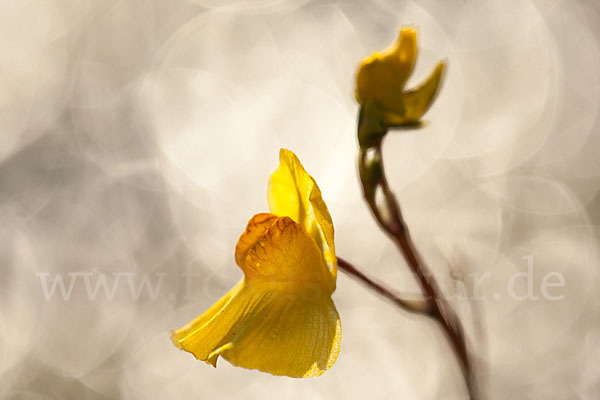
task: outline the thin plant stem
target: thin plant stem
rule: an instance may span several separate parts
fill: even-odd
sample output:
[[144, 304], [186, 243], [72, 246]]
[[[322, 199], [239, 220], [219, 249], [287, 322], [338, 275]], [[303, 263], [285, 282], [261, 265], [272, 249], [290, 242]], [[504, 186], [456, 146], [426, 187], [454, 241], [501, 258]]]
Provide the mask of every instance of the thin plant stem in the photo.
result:
[[403, 299], [381, 284], [374, 281], [349, 262], [339, 257], [338, 258], [338, 268], [350, 276], [360, 281], [369, 288], [381, 296], [389, 300], [396, 305], [408, 312], [428, 315], [431, 311], [430, 303], [427, 301], [419, 301]]
[[[451, 306], [444, 297], [434, 277], [420, 255], [412, 239], [398, 203], [388, 183], [383, 164], [383, 156], [381, 148], [381, 141], [369, 150], [374, 152], [373, 157], [377, 159], [379, 166], [379, 173], [375, 188], [366, 186], [369, 184], [362, 179], [364, 197], [373, 215], [381, 228], [390, 238], [398, 248], [420, 285], [424, 295], [429, 301], [431, 309], [429, 315], [439, 323], [453, 349], [461, 368], [471, 400], [477, 399], [473, 370], [468, 351], [466, 339], [461, 321]], [[361, 149], [359, 156], [359, 170], [366, 170], [369, 161], [367, 151]], [[383, 197], [383, 209], [377, 204], [376, 197], [377, 189], [380, 189]]]

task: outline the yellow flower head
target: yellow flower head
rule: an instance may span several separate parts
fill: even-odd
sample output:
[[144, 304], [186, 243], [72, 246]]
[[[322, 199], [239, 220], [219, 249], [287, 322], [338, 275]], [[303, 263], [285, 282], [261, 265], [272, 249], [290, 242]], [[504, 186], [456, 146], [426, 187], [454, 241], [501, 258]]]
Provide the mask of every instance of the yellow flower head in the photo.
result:
[[337, 263], [334, 250], [332, 221], [317, 184], [305, 170], [295, 154], [283, 148], [280, 152], [280, 165], [271, 177], [268, 193], [270, 213], [260, 213], [251, 218], [235, 249], [235, 259], [245, 277], [222, 298], [203, 314], [185, 326], [172, 332], [172, 341], [178, 347], [193, 354], [196, 358], [215, 366], [220, 355], [236, 366], [292, 377], [311, 377], [321, 375], [335, 363], [340, 349], [341, 335], [340, 319], [330, 296], [335, 288]]
[[440, 62], [425, 82], [410, 90], [405, 90], [405, 85], [413, 71], [417, 55], [417, 33], [414, 27], [402, 27], [397, 41], [386, 50], [372, 54], [360, 63], [356, 78], [355, 97], [362, 106], [375, 109], [382, 123], [391, 127], [418, 124], [421, 118], [434, 101], [445, 69], [445, 62]]

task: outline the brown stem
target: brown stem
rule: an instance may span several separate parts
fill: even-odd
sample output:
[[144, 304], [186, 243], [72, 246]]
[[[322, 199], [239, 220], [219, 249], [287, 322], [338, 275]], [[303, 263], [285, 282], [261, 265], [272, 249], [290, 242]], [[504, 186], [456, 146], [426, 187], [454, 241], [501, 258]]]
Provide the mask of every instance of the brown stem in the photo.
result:
[[[445, 299], [437, 283], [429, 269], [420, 256], [413, 242], [395, 197], [389, 186], [383, 165], [383, 157], [381, 149], [381, 141], [372, 150], [377, 161], [379, 169], [376, 182], [367, 182], [361, 175], [364, 197], [379, 225], [394, 242], [402, 254], [418, 281], [431, 306], [431, 316], [439, 323], [450, 343], [458, 359], [471, 400], [477, 399], [472, 367], [469, 357], [466, 340], [461, 322], [453, 309]], [[359, 170], [365, 170], [367, 166], [367, 152], [361, 149], [359, 157]], [[377, 204], [375, 196], [377, 188], [381, 189], [384, 201], [385, 211], [384, 213]]]
[[374, 291], [383, 297], [391, 301], [398, 306], [408, 312], [420, 314], [431, 314], [431, 309], [429, 301], [414, 301], [403, 299], [396, 295], [389, 289], [371, 279], [364, 274], [353, 265], [347, 261], [339, 257], [338, 258], [338, 267], [340, 270], [357, 279]]

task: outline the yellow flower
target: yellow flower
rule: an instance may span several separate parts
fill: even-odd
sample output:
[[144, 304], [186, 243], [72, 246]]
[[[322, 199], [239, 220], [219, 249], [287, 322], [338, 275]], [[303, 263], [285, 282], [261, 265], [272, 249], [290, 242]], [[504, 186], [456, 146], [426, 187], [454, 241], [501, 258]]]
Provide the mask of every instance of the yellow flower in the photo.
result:
[[421, 118], [434, 101], [445, 69], [445, 62], [440, 62], [425, 82], [410, 90], [405, 90], [405, 84], [412, 73], [417, 55], [417, 33], [414, 27], [402, 27], [397, 41], [386, 50], [372, 54], [360, 63], [356, 78], [355, 97], [362, 106], [370, 109], [366, 117], [371, 118], [370, 124], [377, 124], [373, 119], [378, 119], [385, 125], [391, 127], [418, 124]]
[[183, 327], [172, 332], [172, 341], [178, 347], [191, 353], [198, 359], [215, 366], [220, 355], [236, 366], [292, 377], [311, 377], [321, 375], [335, 363], [340, 349], [341, 335], [340, 319], [330, 296], [335, 288], [337, 264], [333, 240], [334, 233], [331, 218], [315, 181], [305, 170], [293, 152], [284, 149], [280, 150], [280, 165], [271, 177], [268, 193], [270, 213], [260, 213], [251, 218], [235, 249], [235, 259], [245, 277], [221, 299], [200, 316]]

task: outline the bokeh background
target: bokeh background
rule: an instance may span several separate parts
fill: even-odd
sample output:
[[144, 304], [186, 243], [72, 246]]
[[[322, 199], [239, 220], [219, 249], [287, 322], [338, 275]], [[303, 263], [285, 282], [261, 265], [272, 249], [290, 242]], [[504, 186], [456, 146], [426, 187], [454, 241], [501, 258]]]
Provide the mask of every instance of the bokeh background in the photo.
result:
[[[0, 7], [0, 395], [3, 399], [199, 399], [258, 398], [297, 399], [366, 398], [459, 399], [465, 396], [460, 373], [439, 329], [427, 319], [402, 313], [341, 273], [334, 299], [344, 324], [342, 350], [336, 365], [322, 377], [300, 381], [232, 367], [222, 359], [217, 370], [172, 347], [167, 333], [200, 313], [242, 277], [232, 258], [235, 243], [250, 216], [267, 209], [265, 194], [268, 176], [277, 167], [279, 147], [293, 149], [319, 183], [335, 222], [337, 253], [409, 297], [419, 290], [398, 254], [378, 229], [362, 201], [355, 167], [357, 106], [353, 99], [353, 79], [358, 60], [394, 41], [400, 24], [419, 26], [421, 51], [410, 86], [420, 81], [441, 58], [450, 65], [438, 100], [426, 116], [430, 124], [420, 131], [391, 133], [384, 150], [388, 172], [418, 246], [462, 311], [489, 399], [592, 399], [600, 396], [600, 296], [598, 289], [600, 202], [599, 122], [600, 76], [600, 4], [594, 0], [387, 1], [229, 0], [167, 1], [72, 0], [68, 1], [1, 1]], [[534, 300], [517, 300], [508, 296], [507, 285], [514, 273], [526, 271], [531, 262]], [[540, 295], [541, 280], [549, 272], [561, 273], [566, 284], [550, 291], [563, 299], [552, 301]], [[469, 302], [457, 296], [473, 290], [466, 277], [473, 272], [490, 276], [480, 284], [481, 299]], [[44, 294], [44, 277], [49, 286], [58, 277], [63, 279], [70, 296]], [[101, 286], [92, 299], [84, 279], [94, 288], [103, 275], [115, 293], [108, 297]], [[140, 286], [146, 278], [156, 292], [132, 293], [127, 282]], [[529, 285], [520, 278], [514, 290], [526, 294]]]

